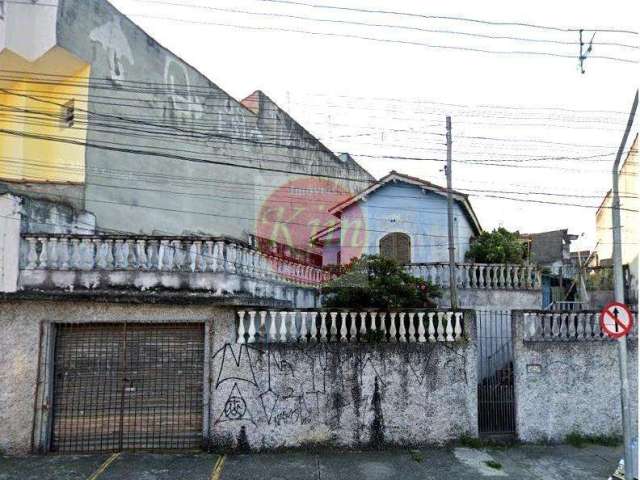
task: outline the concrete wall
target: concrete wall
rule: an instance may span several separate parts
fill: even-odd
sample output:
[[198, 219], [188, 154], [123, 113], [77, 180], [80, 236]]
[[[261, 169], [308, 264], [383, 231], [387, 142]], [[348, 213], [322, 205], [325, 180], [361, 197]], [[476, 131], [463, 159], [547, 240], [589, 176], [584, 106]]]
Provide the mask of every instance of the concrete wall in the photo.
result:
[[19, 265], [20, 233], [20, 199], [8, 194], [0, 195], [0, 292], [15, 292], [17, 289], [17, 284]]
[[[473, 289], [463, 288], [458, 290], [459, 303], [461, 308], [466, 308], [480, 310], [497, 310], [532, 309], [536, 310], [542, 308], [542, 290], [518, 290], [496, 289]], [[438, 299], [438, 304], [443, 308], [450, 306], [449, 291], [447, 288], [442, 288], [442, 298]]]
[[[386, 184], [374, 192], [364, 200], [351, 205], [342, 213], [341, 228], [342, 263], [347, 263], [353, 257], [359, 257], [362, 253], [379, 254], [379, 240], [390, 232], [403, 232], [411, 237], [411, 261], [415, 263], [448, 261], [447, 238], [447, 206], [446, 197], [432, 192], [426, 192], [416, 186], [398, 182]], [[456, 247], [456, 261], [462, 262], [469, 247], [470, 238], [474, 235], [472, 225], [457, 201], [454, 205], [454, 231]]]
[[[105, 0], [63, 0], [58, 11], [57, 44], [91, 65], [89, 105], [94, 121], [89, 127], [86, 154], [86, 172], [85, 209], [96, 214], [98, 227], [145, 234], [211, 234], [246, 239], [246, 233], [256, 233], [261, 208], [275, 190], [289, 184], [293, 179], [311, 174], [335, 177], [326, 181], [340, 185], [343, 192], [352, 192], [368, 186], [373, 178], [353, 162], [340, 160], [263, 94], [252, 95], [246, 107], [231, 97], [194, 68], [161, 46]], [[281, 220], [290, 229], [292, 211]], [[212, 49], [212, 62], [216, 60], [215, 53], [218, 46]], [[335, 203], [346, 194], [338, 193]], [[329, 197], [325, 211], [333, 201]], [[309, 209], [318, 206], [309, 201]], [[219, 68], [233, 68], [220, 63]]]
[[385, 443], [403, 445], [446, 442], [464, 434], [475, 435], [477, 431], [475, 322], [465, 321], [469, 342], [450, 344], [340, 344], [264, 345], [235, 343], [235, 319], [231, 313], [217, 320], [214, 334], [211, 427], [212, 444], [215, 449], [247, 445], [253, 450], [287, 447], [311, 447], [320, 445], [356, 447], [370, 445], [377, 438], [382, 438]]
[[[586, 435], [622, 435], [617, 348], [616, 342], [602, 341], [562, 341], [524, 342], [522, 313], [514, 312], [512, 319], [514, 326], [513, 332], [515, 393], [516, 397], [517, 431], [519, 439], [526, 442], [561, 441], [569, 434], [574, 432]], [[637, 340], [628, 343], [630, 385], [633, 416], [633, 425], [637, 425], [637, 402], [638, 394], [637, 371]]]

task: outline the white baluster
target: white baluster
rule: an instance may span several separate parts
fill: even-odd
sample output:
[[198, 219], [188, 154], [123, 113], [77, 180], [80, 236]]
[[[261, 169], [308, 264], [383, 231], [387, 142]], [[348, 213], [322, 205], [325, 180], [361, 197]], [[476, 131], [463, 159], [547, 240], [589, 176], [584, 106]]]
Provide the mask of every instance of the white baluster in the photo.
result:
[[296, 316], [297, 312], [293, 311], [289, 313], [289, 322], [290, 326], [289, 333], [291, 339], [295, 339], [297, 340], [299, 338], [297, 334]]
[[244, 323], [245, 311], [238, 311], [239, 323], [238, 321], [237, 339], [237, 343], [246, 343], [245, 332], [245, 327]]
[[559, 336], [563, 339], [563, 340], [567, 338], [567, 329], [568, 325], [567, 324], [567, 316], [569, 316], [565, 313], [561, 315], [560, 316]]
[[266, 318], [267, 312], [265, 311], [260, 311], [259, 314], [259, 318], [260, 318], [258, 327], [257, 328], [256, 336], [258, 341], [264, 341], [266, 338]]
[[462, 334], [463, 313], [461, 312], [456, 312], [454, 315], [454, 337], [456, 340], [461, 338]]
[[445, 331], [444, 320], [446, 316], [445, 312], [438, 312], [437, 315], [438, 320], [437, 331], [437, 340], [440, 341], [444, 341], [446, 340]]
[[585, 319], [583, 313], [579, 313], [577, 316], [577, 322], [576, 335], [578, 340], [584, 340], [585, 327], [584, 326]]
[[347, 328], [346, 323], [347, 313], [345, 312], [341, 312], [340, 315], [341, 320], [340, 335], [340, 342], [347, 342]]
[[136, 242], [136, 249], [138, 268], [145, 270], [149, 269], [148, 268], [148, 262], [146, 254], [146, 239], [137, 239]]
[[301, 312], [301, 320], [300, 337], [299, 337], [301, 341], [305, 343], [308, 341], [307, 336], [308, 335], [307, 328], [307, 312]]
[[505, 271], [505, 266], [501, 264], [498, 268], [499, 273], [498, 278], [499, 288], [506, 288]]
[[41, 245], [40, 254], [38, 260], [38, 269], [47, 269], [48, 265], [48, 239], [45, 237], [39, 237], [38, 239]]
[[213, 271], [216, 272], [224, 271], [225, 269], [224, 249], [224, 245], [223, 241], [216, 241], [214, 245], [213, 257], [214, 257], [213, 267]]
[[197, 270], [198, 262], [198, 246], [196, 242], [194, 242], [196, 241], [192, 242], [189, 248], [188, 256], [189, 260], [189, 271], [194, 272]]
[[355, 342], [357, 339], [357, 328], [356, 326], [357, 312], [350, 312], [350, 316], [351, 322], [349, 332], [349, 342]]
[[571, 339], [575, 339], [576, 335], [576, 314], [574, 313], [569, 313], [568, 316], [568, 330], [569, 336]]
[[317, 320], [318, 312], [314, 311], [311, 314], [310, 336], [311, 343], [312, 342], [317, 342], [318, 340]]
[[236, 267], [237, 255], [237, 248], [235, 244], [231, 243], [226, 244], [226, 268], [229, 273], [236, 273], [237, 269]]
[[277, 320], [277, 315], [275, 311], [271, 311], [269, 312], [270, 318], [269, 338], [269, 342], [276, 342], [277, 340], [277, 328], [276, 324]]
[[325, 312], [320, 312], [320, 341], [322, 342], [326, 342], [327, 340], [327, 332], [326, 319], [327, 313]]
[[436, 340], [436, 335], [435, 337], [436, 331], [434, 321], [435, 312], [429, 312], [428, 315], [428, 324], [427, 328], [428, 332], [428, 338], [429, 342], [435, 342]]
[[80, 240], [77, 238], [71, 238], [71, 269], [77, 270], [81, 268], [82, 260], [80, 249]]
[[513, 287], [512, 273], [513, 267], [511, 264], [507, 264], [505, 268], [506, 268], [506, 288], [508, 289], [512, 289]]
[[453, 321], [454, 313], [452, 312], [447, 312], [446, 315], [446, 341], [450, 342], [454, 341], [453, 332], [454, 331], [453, 326]]
[[204, 271], [211, 272], [215, 271], [215, 265], [216, 263], [214, 255], [214, 242], [210, 240], [204, 240], [202, 246], [202, 252]]
[[396, 319], [397, 313], [395, 312], [390, 312], [390, 323], [389, 334], [390, 336], [389, 341], [394, 343], [397, 342], [397, 338]]
[[124, 269], [125, 257], [123, 250], [123, 239], [116, 239], [114, 247], [115, 252], [114, 259], [115, 265], [115, 269], [119, 270]]
[[485, 282], [485, 270], [486, 266], [484, 264], [480, 264], [479, 266], [478, 264], [478, 288], [486, 288], [487, 286]]
[[247, 343], [253, 343], [255, 342], [256, 330], [256, 322], [255, 324], [256, 311], [249, 311], [249, 319], [248, 338]]
[[386, 318], [387, 314], [384, 312], [380, 312], [380, 329], [382, 332], [383, 336], [383, 340], [386, 340], [387, 338]]
[[329, 335], [330, 335], [328, 339], [329, 341], [333, 340], [337, 340], [337, 328], [336, 324], [337, 312], [330, 312], [331, 322], [330, 330], [329, 331]]
[[409, 328], [408, 329], [408, 341], [410, 342], [414, 342], [416, 341], [415, 334], [415, 328], [414, 323], [415, 313], [411, 312], [408, 315]]
[[418, 342], [423, 343], [427, 340], [424, 336], [425, 332], [424, 323], [424, 312], [418, 312]]
[[407, 315], [403, 312], [399, 312], [399, 341], [402, 343], [406, 343], [406, 336], [405, 319], [405, 315]]
[[83, 268], [87, 270], [92, 270], [94, 267], [94, 263], [95, 257], [93, 241], [89, 238], [82, 238], [83, 260]]
[[64, 237], [60, 239], [59, 252], [59, 262], [61, 270], [69, 270], [69, 262], [70, 258], [69, 251], [68, 238]]
[[92, 240], [94, 241], [96, 252], [96, 268], [103, 270], [107, 268], [107, 261], [106, 259], [107, 255], [107, 251], [108, 245], [107, 247], [106, 241], [102, 241], [99, 237]]
[[360, 337], [360, 341], [365, 341], [366, 335], [366, 312], [360, 312], [360, 326], [359, 331]]
[[49, 257], [48, 264], [51, 269], [58, 269], [58, 239], [54, 237], [49, 239]]
[[370, 315], [370, 330], [374, 336], [373, 338], [375, 338], [375, 334], [378, 330], [377, 321], [378, 312], [371, 312]]
[[560, 315], [556, 313], [557, 314], [553, 314], [552, 334], [554, 338], [558, 338], [559, 336], [559, 329]]
[[477, 279], [478, 271], [478, 267], [475, 263], [471, 265], [471, 288], [477, 288], [478, 284]]
[[286, 342], [287, 338], [287, 333], [286, 320], [288, 312], [283, 311], [279, 313], [281, 313], [280, 326], [280, 342]]

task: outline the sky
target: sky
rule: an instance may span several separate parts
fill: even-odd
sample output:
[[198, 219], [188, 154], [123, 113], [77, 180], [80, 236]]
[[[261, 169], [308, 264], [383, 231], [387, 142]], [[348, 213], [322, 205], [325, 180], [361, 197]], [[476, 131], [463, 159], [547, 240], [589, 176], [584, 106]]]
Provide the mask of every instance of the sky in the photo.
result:
[[[378, 179], [392, 169], [444, 185], [445, 116], [452, 116], [454, 188], [467, 192], [485, 230], [500, 226], [527, 233], [566, 228], [581, 237], [574, 248], [594, 248], [596, 208], [611, 185], [611, 166], [620, 143], [640, 74], [639, 64], [587, 57], [584, 75], [578, 67], [579, 32], [439, 18], [423, 16], [459, 17], [492, 22], [526, 23], [570, 29], [596, 29], [591, 55], [640, 60], [640, 36], [601, 31], [605, 29], [637, 31], [640, 5], [637, 0], [599, 2], [543, 0], [532, 2], [455, 0], [435, 2], [393, 0], [112, 0], [113, 4], [163, 44], [238, 100], [260, 88], [334, 152], [349, 152]], [[542, 55], [483, 53], [469, 49], [551, 53], [572, 58]], [[397, 14], [345, 10], [345, 8], [392, 11]], [[592, 39], [593, 31], [582, 34], [586, 44]], [[522, 37], [528, 41], [488, 37]]]

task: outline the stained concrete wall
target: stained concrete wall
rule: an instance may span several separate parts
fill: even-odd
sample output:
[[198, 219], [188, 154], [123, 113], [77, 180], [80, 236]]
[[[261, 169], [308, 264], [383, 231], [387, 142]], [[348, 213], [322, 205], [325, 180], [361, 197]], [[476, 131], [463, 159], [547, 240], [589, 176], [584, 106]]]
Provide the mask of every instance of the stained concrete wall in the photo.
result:
[[264, 345], [235, 343], [235, 319], [231, 313], [216, 322], [212, 352], [212, 376], [211, 438], [213, 448], [243, 447], [255, 450], [289, 447], [340, 446], [358, 447], [371, 445], [378, 440], [388, 444], [403, 445], [447, 442], [462, 435], [477, 435], [477, 413], [475, 325], [469, 317], [464, 322], [469, 341], [460, 343], [392, 344], [280, 344]]
[[[517, 434], [519, 439], [526, 442], [561, 441], [570, 433], [579, 433], [585, 435], [622, 435], [617, 345], [611, 341], [561, 341], [523, 342], [524, 324], [521, 312], [513, 312], [512, 318], [513, 324], [514, 369], [517, 424]], [[628, 343], [628, 360], [633, 418], [632, 424], [637, 426], [637, 400], [638, 396], [637, 367], [638, 356], [637, 340]]]
[[[62, 0], [58, 9], [57, 44], [91, 65], [89, 108], [93, 120], [87, 129], [85, 209], [96, 214], [98, 227], [145, 234], [194, 234], [224, 235], [246, 240], [246, 233], [255, 233], [261, 208], [277, 188], [287, 185], [292, 179], [309, 175], [326, 175], [349, 193], [369, 185], [373, 178], [352, 160], [341, 160], [261, 93], [252, 96], [247, 108], [177, 56], [163, 47], [105, 0]], [[215, 63], [215, 51], [223, 46], [212, 48], [212, 59]], [[218, 68], [232, 68], [221, 63]]]
[[[463, 289], [458, 289], [458, 293], [460, 308], [464, 308], [480, 310], [503, 310], [526, 309], [532, 309], [536, 310], [542, 308], [542, 290], [476, 289], [465, 288]], [[450, 302], [449, 290], [446, 288], [442, 288], [442, 298], [438, 299], [438, 304], [443, 308], [449, 307]]]

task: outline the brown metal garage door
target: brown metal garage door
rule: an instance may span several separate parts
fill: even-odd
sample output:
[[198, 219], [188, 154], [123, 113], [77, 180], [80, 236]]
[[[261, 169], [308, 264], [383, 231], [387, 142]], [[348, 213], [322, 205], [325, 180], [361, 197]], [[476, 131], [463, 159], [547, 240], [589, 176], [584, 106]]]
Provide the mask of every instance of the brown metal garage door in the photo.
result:
[[104, 325], [58, 325], [55, 343], [53, 417], [51, 450], [63, 452], [111, 451], [127, 449], [168, 449], [197, 448], [202, 445], [204, 340], [204, 325], [178, 324], [146, 324], [120, 323]]

